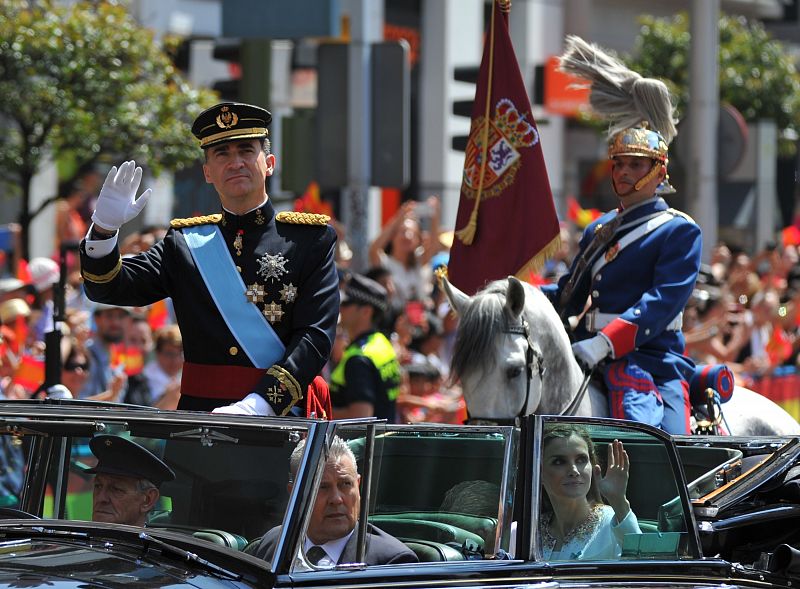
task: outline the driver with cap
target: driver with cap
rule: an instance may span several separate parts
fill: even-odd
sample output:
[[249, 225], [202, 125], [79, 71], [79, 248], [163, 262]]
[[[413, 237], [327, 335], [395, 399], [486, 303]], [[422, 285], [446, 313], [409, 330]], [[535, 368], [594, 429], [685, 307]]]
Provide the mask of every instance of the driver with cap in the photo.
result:
[[171, 468], [149, 451], [133, 441], [114, 435], [101, 435], [93, 438], [89, 445], [92, 452], [98, 459], [97, 465], [85, 472], [96, 475], [93, 490], [93, 521], [138, 526], [144, 526], [148, 514], [156, 504], [160, 496], [159, 487], [163, 482], [174, 480], [175, 475]]

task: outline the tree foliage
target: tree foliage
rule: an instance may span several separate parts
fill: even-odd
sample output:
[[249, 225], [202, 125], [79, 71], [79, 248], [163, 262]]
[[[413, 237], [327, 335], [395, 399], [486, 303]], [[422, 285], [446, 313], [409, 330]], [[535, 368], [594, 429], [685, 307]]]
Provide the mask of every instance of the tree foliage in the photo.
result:
[[[792, 56], [779, 41], [773, 39], [760, 23], [748, 22], [744, 17], [722, 16], [719, 20], [719, 73], [720, 99], [738, 109], [748, 122], [771, 118], [781, 132], [780, 151], [784, 154], [793, 154], [800, 124], [800, 78]], [[633, 56], [626, 60], [628, 66], [645, 76], [661, 78], [677, 98], [678, 117], [686, 113], [689, 99], [690, 66], [689, 59], [691, 36], [689, 30], [689, 20], [686, 13], [680, 13], [668, 18], [641, 17], [642, 28], [637, 38]]]
[[215, 94], [194, 88], [177, 71], [151, 31], [140, 26], [121, 3], [109, 0], [64, 3], [53, 0], [4, 0], [0, 9], [0, 118], [0, 172], [5, 180], [18, 183], [23, 198], [21, 220], [25, 236], [30, 218], [30, 180], [46, 155], [57, 159], [65, 155], [79, 163], [90, 163], [102, 154], [135, 159], [155, 173], [165, 170], [177, 170], [201, 156], [188, 129], [199, 111], [215, 102]]

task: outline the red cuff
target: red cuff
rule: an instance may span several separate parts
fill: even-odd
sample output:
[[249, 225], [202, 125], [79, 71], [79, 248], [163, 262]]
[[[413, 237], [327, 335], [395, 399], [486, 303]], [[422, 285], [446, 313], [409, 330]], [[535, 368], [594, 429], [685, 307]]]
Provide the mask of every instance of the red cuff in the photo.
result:
[[616, 318], [601, 331], [608, 338], [611, 343], [613, 351], [613, 357], [617, 359], [634, 350], [635, 346], [635, 341], [638, 330], [638, 326], [620, 318]]

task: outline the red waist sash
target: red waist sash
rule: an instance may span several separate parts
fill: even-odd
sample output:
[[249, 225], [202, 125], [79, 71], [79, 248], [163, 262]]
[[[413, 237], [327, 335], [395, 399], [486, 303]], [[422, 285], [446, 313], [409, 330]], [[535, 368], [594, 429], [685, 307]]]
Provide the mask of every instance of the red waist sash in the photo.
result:
[[181, 394], [195, 397], [220, 399], [241, 400], [248, 394], [255, 391], [257, 385], [264, 376], [266, 371], [260, 368], [242, 366], [197, 364], [199, 363], [184, 362], [181, 383]]

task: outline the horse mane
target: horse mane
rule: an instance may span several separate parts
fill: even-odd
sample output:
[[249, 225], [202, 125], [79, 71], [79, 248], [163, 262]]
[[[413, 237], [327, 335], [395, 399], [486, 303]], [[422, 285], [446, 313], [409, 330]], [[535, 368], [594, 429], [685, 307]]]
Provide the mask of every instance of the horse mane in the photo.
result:
[[459, 317], [460, 325], [457, 334], [451, 362], [451, 373], [455, 376], [463, 374], [470, 370], [490, 362], [495, 363], [495, 352], [494, 347], [497, 337], [504, 332], [510, 319], [505, 312], [504, 307], [509, 281], [502, 279], [491, 283], [471, 298], [470, 303]]

